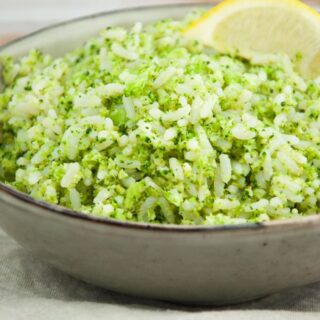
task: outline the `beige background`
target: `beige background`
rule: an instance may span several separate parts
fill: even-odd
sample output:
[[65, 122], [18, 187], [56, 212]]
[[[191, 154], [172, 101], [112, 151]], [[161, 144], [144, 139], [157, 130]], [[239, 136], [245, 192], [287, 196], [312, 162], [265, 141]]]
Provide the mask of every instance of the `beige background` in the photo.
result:
[[[29, 32], [49, 24], [68, 19], [89, 14], [122, 7], [129, 6], [146, 5], [154, 3], [163, 3], [178, 2], [182, 3], [193, 2], [192, 0], [111, 0], [0, 0], [0, 37], [4, 38], [8, 36], [13, 37], [19, 34]], [[219, 2], [216, 0], [201, 0], [198, 2]]]
[[[68, 19], [101, 11], [127, 6], [145, 5], [155, 3], [168, 3], [172, 2], [181, 3], [193, 2], [197, 0], [0, 0], [0, 41], [4, 42], [8, 39], [18, 35], [30, 32], [49, 24]], [[320, 7], [320, 0], [309, 0], [305, 1], [314, 5]], [[199, 2], [207, 2], [212, 3], [219, 2], [219, 0], [199, 0]]]

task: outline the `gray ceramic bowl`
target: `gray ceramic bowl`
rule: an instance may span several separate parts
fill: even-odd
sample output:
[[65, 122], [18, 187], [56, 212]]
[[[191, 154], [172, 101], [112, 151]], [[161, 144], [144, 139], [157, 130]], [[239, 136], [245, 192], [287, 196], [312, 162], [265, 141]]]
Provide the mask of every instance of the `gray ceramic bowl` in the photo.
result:
[[[320, 216], [312, 216], [298, 220], [280, 221], [260, 224], [225, 227], [200, 227], [162, 226], [119, 222], [108, 219], [100, 219], [35, 200], [0, 183], [0, 222], [2, 227], [14, 238], [27, 249], [54, 266], [80, 279], [114, 291], [138, 296], [196, 305], [227, 304], [240, 302], [256, 298], [288, 288], [299, 286], [320, 280]], [[84, 40], [95, 34], [107, 25], [130, 25], [137, 21], [147, 22], [168, 17], [181, 18], [191, 9], [193, 5], [175, 5], [115, 11], [96, 15], [60, 24], [40, 31], [2, 47], [0, 54], [11, 54], [17, 57], [32, 48], [39, 48], [53, 55], [58, 56], [82, 44]]]

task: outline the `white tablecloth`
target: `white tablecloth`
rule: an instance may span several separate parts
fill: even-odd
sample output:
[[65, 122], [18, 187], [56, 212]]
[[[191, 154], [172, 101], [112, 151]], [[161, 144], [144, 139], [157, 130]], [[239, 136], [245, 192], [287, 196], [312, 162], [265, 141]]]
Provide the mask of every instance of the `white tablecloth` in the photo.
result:
[[83, 320], [98, 320], [102, 319], [115, 320], [156, 320], [160, 319], [173, 320], [203, 320], [210, 319], [221, 320], [248, 320], [313, 319], [320, 319], [320, 283], [284, 292], [256, 301], [240, 305], [224, 308], [196, 308], [174, 305], [162, 302], [148, 301], [112, 293], [77, 280], [57, 270], [43, 262], [21, 247], [0, 229], [0, 320], [7, 320]]

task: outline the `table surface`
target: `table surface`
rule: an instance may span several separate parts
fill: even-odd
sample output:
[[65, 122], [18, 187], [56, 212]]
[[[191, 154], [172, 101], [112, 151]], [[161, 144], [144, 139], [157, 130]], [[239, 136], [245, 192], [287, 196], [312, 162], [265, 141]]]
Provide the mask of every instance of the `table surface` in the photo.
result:
[[[199, 310], [159, 303], [153, 303], [131, 299], [112, 294], [77, 281], [39, 261], [24, 250], [0, 230], [0, 320], [19, 319], [25, 320], [30, 319], [103, 319], [108, 313], [108, 319], [168, 319], [232, 319], [241, 320], [258, 319], [320, 319], [320, 313], [309, 312], [320, 312], [320, 283], [277, 294], [259, 301], [253, 302], [240, 306], [231, 307], [226, 311], [213, 309]], [[0, 0], [0, 44], [16, 37], [56, 22], [97, 12], [128, 6], [145, 5], [154, 3], [187, 2], [195, 2], [191, 0], [100, 0]], [[320, 1], [306, 1], [316, 6], [320, 7]], [[199, 0], [199, 2], [219, 2], [214, 0]]]

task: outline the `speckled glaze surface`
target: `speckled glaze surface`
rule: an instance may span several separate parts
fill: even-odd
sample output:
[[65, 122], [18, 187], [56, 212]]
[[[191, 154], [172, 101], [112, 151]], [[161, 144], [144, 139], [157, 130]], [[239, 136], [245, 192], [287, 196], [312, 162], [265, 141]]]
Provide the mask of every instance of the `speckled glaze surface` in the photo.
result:
[[[315, 215], [298, 220], [280, 221], [260, 224], [225, 227], [202, 227], [162, 226], [119, 222], [111, 220], [91, 217], [63, 208], [40, 202], [0, 184], [0, 225], [24, 247], [54, 266], [80, 279], [114, 291], [144, 297], [194, 305], [221, 305], [241, 302], [260, 297], [288, 288], [299, 286], [320, 280], [320, 216]], [[194, 5], [188, 4], [132, 9], [104, 13], [68, 22], [48, 28], [8, 44], [0, 49], [0, 54], [10, 54], [17, 56], [26, 53], [29, 49], [37, 47], [53, 55], [58, 56], [80, 45], [99, 30], [109, 24], [118, 25], [130, 25], [137, 21], [148, 22], [166, 17], [182, 18]]]

